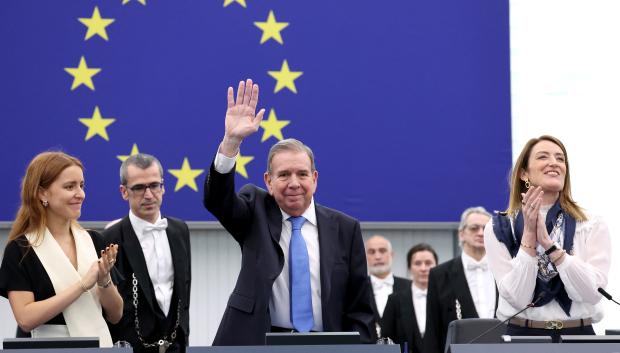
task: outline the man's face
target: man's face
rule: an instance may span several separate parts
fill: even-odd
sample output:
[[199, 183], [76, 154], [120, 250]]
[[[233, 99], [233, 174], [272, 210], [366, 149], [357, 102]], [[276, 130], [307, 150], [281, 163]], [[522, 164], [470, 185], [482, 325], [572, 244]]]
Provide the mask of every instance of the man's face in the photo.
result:
[[472, 213], [467, 216], [464, 228], [459, 231], [459, 238], [462, 243], [463, 250], [469, 255], [473, 252], [481, 250], [484, 250], [484, 228], [489, 220], [489, 217], [480, 213]]
[[141, 169], [133, 165], [129, 165], [127, 169], [127, 185], [121, 185], [120, 189], [123, 199], [127, 200], [133, 213], [138, 217], [149, 222], [153, 223], [158, 219], [162, 202], [164, 191], [163, 184], [157, 185], [163, 181], [157, 165], [158, 164], [154, 163], [146, 169]]
[[391, 271], [393, 256], [393, 252], [388, 240], [381, 236], [373, 236], [366, 241], [366, 254], [369, 272], [373, 275], [382, 278], [388, 275]]
[[301, 216], [309, 206], [317, 186], [318, 172], [311, 170], [311, 164], [309, 156], [305, 152], [289, 151], [283, 151], [274, 155], [271, 162], [271, 173], [265, 173], [264, 178], [266, 186], [282, 210], [292, 216]]

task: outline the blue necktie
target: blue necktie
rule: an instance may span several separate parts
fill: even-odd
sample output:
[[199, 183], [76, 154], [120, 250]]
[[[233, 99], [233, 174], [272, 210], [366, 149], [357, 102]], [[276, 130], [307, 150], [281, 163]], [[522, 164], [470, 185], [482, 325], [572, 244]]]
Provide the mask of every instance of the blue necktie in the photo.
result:
[[289, 249], [289, 275], [291, 308], [291, 321], [294, 328], [300, 332], [309, 332], [313, 326], [313, 318], [311, 288], [308, 251], [303, 236], [302, 238], [301, 229], [306, 219], [300, 216], [298, 217], [291, 217], [288, 219], [292, 225], [292, 234]]

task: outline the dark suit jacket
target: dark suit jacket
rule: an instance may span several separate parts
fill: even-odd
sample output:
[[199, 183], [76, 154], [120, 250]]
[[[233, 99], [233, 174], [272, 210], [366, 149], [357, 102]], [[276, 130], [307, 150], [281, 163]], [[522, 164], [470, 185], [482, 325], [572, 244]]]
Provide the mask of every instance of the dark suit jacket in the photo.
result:
[[167, 216], [168, 226], [166, 230], [171, 251], [174, 269], [174, 289], [168, 316], [167, 318], [158, 305], [141, 246], [132, 226], [128, 216], [103, 232], [107, 244], [114, 243], [119, 245], [116, 265], [124, 279], [119, 285], [118, 289], [124, 301], [124, 308], [122, 320], [117, 325], [110, 325], [110, 330], [114, 341], [121, 340], [128, 341], [137, 352], [143, 350], [142, 345], [138, 339], [134, 323], [135, 311], [133, 304], [132, 289], [132, 276], [134, 272], [138, 282], [138, 314], [140, 325], [140, 332], [147, 343], [152, 343], [167, 336], [169, 340], [176, 321], [178, 300], [181, 300], [180, 321], [176, 341], [183, 347], [188, 344], [189, 328], [189, 313], [191, 278], [191, 264], [190, 237], [188, 227], [183, 221]]
[[[429, 285], [427, 297], [427, 318], [426, 329], [424, 339], [424, 349], [425, 353], [443, 353], [445, 344], [448, 326], [450, 322], [457, 319], [456, 304], [456, 299], [460, 302], [462, 318], [479, 318], [468, 284], [463, 267], [461, 255], [451, 260], [437, 266], [430, 271], [429, 278]], [[496, 306], [497, 304], [497, 290], [496, 292]]]
[[[394, 276], [393, 293], [405, 290], [411, 287], [411, 280], [405, 278]], [[372, 289], [372, 283], [369, 275], [368, 279], [371, 287], [371, 304], [373, 312], [374, 318], [374, 323], [380, 323], [381, 316], [379, 314]]]
[[[240, 245], [242, 253], [241, 269], [234, 289], [230, 297], [214, 341], [212, 345], [262, 345], [265, 341], [264, 334], [270, 331], [271, 325], [269, 306], [274, 281], [281, 273], [284, 263], [284, 255], [279, 243], [282, 225], [282, 214], [274, 198], [264, 190], [250, 184], [246, 185], [236, 195], [234, 189], [234, 170], [225, 174], [218, 173], [212, 165], [205, 182], [204, 205], [221, 223]], [[358, 331], [365, 342], [372, 342], [372, 310], [370, 304], [370, 289], [367, 278], [365, 252], [359, 222], [343, 213], [315, 204], [320, 248], [321, 307], [324, 331]]]
[[[383, 316], [381, 320], [382, 336], [391, 338], [396, 343], [402, 344], [407, 341], [408, 348], [408, 352], [413, 352], [418, 353], [422, 352], [423, 342], [419, 329], [413, 304], [413, 295], [410, 286], [403, 291], [395, 292], [389, 296]], [[431, 313], [427, 312], [427, 316]]]

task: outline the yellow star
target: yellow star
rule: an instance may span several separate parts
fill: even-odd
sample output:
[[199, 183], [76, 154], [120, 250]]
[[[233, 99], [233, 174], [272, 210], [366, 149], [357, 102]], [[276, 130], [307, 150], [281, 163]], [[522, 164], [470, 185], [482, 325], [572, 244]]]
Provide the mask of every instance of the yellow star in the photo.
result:
[[232, 3], [235, 2], [239, 3], [242, 7], [247, 8], [246, 1], [247, 0], [224, 0], [224, 2], [223, 6], [226, 7]]
[[285, 87], [292, 91], [293, 93], [297, 93], [296, 87], [294, 81], [296, 79], [300, 77], [304, 73], [300, 71], [290, 71], [287, 60], [285, 59], [280, 70], [281, 71], [268, 71], [268, 74], [277, 80], [274, 92], [275, 94]]
[[254, 22], [255, 26], [262, 30], [263, 32], [260, 43], [261, 44], [272, 38], [279, 43], [283, 45], [283, 41], [280, 32], [285, 28], [289, 26], [289, 22], [277, 22], [274, 13], [271, 9], [268, 16], [266, 22]]
[[117, 157], [120, 161], [124, 162], [127, 158], [133, 155], [140, 153], [138, 149], [138, 148], [137, 144], [134, 143], [132, 147], [131, 151], [129, 155], [118, 155]]
[[94, 110], [93, 114], [91, 118], [79, 118], [80, 122], [88, 127], [87, 134], [84, 141], [87, 141], [95, 135], [99, 135], [108, 142], [109, 138], [106, 129], [106, 127], [112, 124], [116, 119], [112, 118], [102, 118], [100, 111], [97, 105]]
[[94, 91], [95, 90], [93, 82], [91, 78], [102, 70], [99, 68], [89, 68], [83, 55], [79, 63], [77, 68], [65, 68], [64, 70], [68, 73], [74, 77], [72, 85], [71, 90], [74, 90], [78, 87], [83, 84], [89, 88]]
[[[146, 5], [146, 0], [136, 0], [143, 5], [147, 6]], [[130, 2], [130, 0], [123, 0], [122, 3], [122, 5], [124, 5]]]
[[274, 109], [271, 109], [269, 115], [268, 119], [260, 122], [260, 127], [264, 128], [264, 132], [261, 141], [262, 142], [266, 141], [269, 137], [274, 136], [278, 141], [283, 139], [282, 131], [281, 130], [290, 123], [290, 121], [284, 120], [277, 120], [276, 114]]
[[242, 156], [240, 152], [236, 160], [236, 172], [243, 176], [243, 177], [247, 179], [248, 178], [248, 174], [245, 166], [255, 158], [252, 156]]
[[78, 18], [78, 20], [88, 28], [87, 32], [85, 36], [85, 40], [88, 40], [96, 34], [102, 38], [107, 41], [108, 40], [108, 36], [105, 28], [115, 21], [114, 19], [102, 18], [101, 17], [99, 10], [96, 5], [91, 18]]
[[189, 187], [195, 191], [198, 191], [197, 185], [194, 179], [204, 172], [204, 169], [191, 169], [187, 156], [186, 158], [185, 156], [181, 169], [169, 169], [168, 171], [174, 176], [178, 179], [175, 188], [175, 192], [185, 186]]

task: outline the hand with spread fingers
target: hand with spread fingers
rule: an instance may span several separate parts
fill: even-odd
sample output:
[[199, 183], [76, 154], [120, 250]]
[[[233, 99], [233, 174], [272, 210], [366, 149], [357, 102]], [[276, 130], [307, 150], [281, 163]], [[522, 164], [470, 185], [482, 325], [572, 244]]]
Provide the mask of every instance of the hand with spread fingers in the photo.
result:
[[262, 109], [256, 114], [259, 94], [259, 86], [253, 83], [251, 79], [244, 81], [240, 81], [238, 86], [236, 98], [235, 100], [233, 87], [229, 87], [227, 93], [227, 108], [225, 120], [225, 135], [221, 147], [221, 152], [230, 157], [232, 157], [237, 154], [240, 145], [244, 138], [254, 133], [258, 130], [266, 109]]
[[105, 250], [101, 250], [101, 256], [98, 262], [98, 269], [99, 269], [97, 282], [100, 287], [107, 288], [111, 282], [110, 272], [116, 261], [116, 257], [118, 252], [118, 245], [114, 244], [110, 244]]

